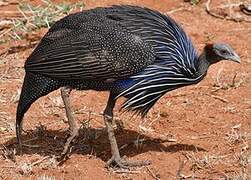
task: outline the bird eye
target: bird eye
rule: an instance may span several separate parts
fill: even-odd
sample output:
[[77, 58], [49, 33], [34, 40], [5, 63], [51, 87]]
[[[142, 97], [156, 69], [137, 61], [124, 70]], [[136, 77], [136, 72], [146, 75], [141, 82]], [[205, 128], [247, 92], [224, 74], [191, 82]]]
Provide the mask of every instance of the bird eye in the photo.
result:
[[221, 50], [221, 54], [227, 54], [227, 51], [225, 50]]

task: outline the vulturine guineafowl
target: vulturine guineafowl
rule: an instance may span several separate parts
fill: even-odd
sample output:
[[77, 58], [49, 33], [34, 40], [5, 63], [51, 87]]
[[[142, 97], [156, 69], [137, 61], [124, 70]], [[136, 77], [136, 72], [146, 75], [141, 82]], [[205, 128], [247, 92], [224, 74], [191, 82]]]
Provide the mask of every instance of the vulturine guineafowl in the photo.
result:
[[[86, 90], [91, 89], [99, 91], [109, 91], [110, 95], [104, 113], [104, 118], [111, 146], [112, 158], [107, 163], [114, 163], [121, 167], [126, 167], [134, 165], [143, 165], [148, 163], [148, 161], [134, 163], [121, 159], [112, 126], [113, 113], [113, 109], [118, 98], [123, 96], [127, 99], [122, 106], [122, 109], [135, 112], [144, 117], [159, 98], [169, 91], [185, 86], [198, 83], [204, 78], [210, 65], [226, 59], [236, 62], [240, 62], [240, 58], [229, 45], [223, 43], [207, 44], [201, 54], [198, 55], [191, 41], [179, 25], [173, 19], [154, 10], [133, 6], [128, 6], [122, 5], [103, 8], [98, 8], [69, 15], [58, 21], [52, 26], [32, 53], [28, 58], [25, 64], [25, 76], [16, 116], [16, 133], [18, 142], [21, 148], [21, 142], [22, 120], [25, 113], [33, 103], [39, 98], [57, 89], [65, 87], [62, 91], [62, 95], [66, 108], [67, 115], [70, 121], [70, 130], [75, 132], [67, 141], [68, 145], [76, 134], [76, 126], [70, 110], [69, 99], [69, 95], [70, 89]], [[68, 147], [63, 151], [66, 153]]]

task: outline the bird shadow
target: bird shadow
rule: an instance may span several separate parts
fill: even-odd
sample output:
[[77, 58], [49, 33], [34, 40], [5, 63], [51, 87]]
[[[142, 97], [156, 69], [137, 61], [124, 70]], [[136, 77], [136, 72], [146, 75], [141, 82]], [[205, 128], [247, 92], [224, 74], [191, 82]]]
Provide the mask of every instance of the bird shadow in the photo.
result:
[[[120, 152], [122, 156], [131, 157], [147, 152], [153, 151], [158, 152], [166, 152], [173, 153], [183, 151], [206, 151], [204, 148], [196, 146], [192, 144], [186, 144], [171, 142], [167, 139], [158, 138], [154, 138], [146, 135], [141, 135], [136, 131], [128, 129], [124, 129], [121, 131], [116, 132], [116, 137], [118, 144], [120, 148]], [[63, 150], [64, 144], [69, 134], [69, 132], [65, 130], [53, 130], [42, 129], [38, 130], [30, 130], [23, 133], [22, 136], [23, 145], [22, 150], [22, 155], [25, 154], [30, 155], [34, 154], [38, 154], [42, 156], [53, 156], [60, 157]], [[90, 128], [80, 128], [79, 135], [72, 144], [70, 153], [68, 156], [72, 154], [92, 155], [104, 160], [102, 161], [107, 161], [111, 157], [110, 146], [107, 134], [105, 129], [97, 129], [88, 127]], [[19, 155], [18, 148], [15, 137], [5, 142], [0, 145], [10, 152], [10, 150], [16, 149]]]

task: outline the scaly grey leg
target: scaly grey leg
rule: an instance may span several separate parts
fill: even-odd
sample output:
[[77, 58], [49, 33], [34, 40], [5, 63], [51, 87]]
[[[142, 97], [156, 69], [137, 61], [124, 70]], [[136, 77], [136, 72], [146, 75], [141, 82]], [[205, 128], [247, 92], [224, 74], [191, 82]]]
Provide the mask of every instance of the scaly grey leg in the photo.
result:
[[69, 152], [70, 144], [73, 140], [75, 137], [79, 135], [79, 130], [76, 122], [73, 116], [73, 114], [71, 108], [69, 96], [72, 89], [67, 87], [62, 87], [61, 90], [61, 96], [63, 100], [64, 106], [65, 106], [66, 116], [68, 120], [69, 127], [70, 133], [70, 135], [67, 139], [66, 143], [65, 143], [63, 151], [61, 155], [64, 156]]
[[138, 166], [150, 165], [150, 161], [138, 161], [132, 162], [122, 159], [120, 155], [117, 143], [114, 132], [113, 125], [113, 109], [115, 105], [116, 102], [115, 95], [111, 93], [106, 107], [104, 111], [104, 119], [108, 134], [109, 142], [110, 140], [111, 150], [112, 156], [110, 160], [108, 160], [107, 164], [110, 165], [114, 164], [119, 167], [122, 168], [128, 168]]

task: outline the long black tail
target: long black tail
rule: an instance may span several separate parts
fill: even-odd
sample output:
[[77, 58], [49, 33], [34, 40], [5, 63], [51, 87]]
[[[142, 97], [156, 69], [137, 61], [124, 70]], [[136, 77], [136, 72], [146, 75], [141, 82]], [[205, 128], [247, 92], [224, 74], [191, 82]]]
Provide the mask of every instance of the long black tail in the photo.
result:
[[25, 76], [19, 101], [16, 114], [16, 130], [17, 142], [19, 146], [20, 150], [21, 150], [22, 143], [21, 142], [22, 122], [24, 115], [30, 107], [32, 104], [34, 102], [39, 98], [46, 95], [51, 92], [61, 87], [58, 81], [38, 74], [33, 74], [28, 72]]

